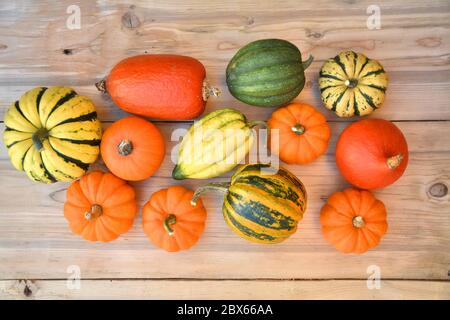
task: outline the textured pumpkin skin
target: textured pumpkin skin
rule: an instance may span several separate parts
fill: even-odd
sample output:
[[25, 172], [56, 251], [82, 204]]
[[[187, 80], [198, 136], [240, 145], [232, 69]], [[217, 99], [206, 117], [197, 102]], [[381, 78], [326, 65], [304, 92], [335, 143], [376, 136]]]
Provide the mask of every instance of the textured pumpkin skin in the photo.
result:
[[69, 87], [37, 87], [27, 92], [7, 110], [4, 118], [5, 128], [3, 139], [13, 166], [20, 171], [25, 171], [29, 178], [35, 181], [50, 183], [58, 181], [71, 181], [80, 177], [85, 173], [89, 165], [97, 159], [99, 152], [99, 146], [102, 133], [101, 124], [97, 117], [94, 105], [88, 98], [79, 95]]
[[273, 107], [285, 104], [296, 98], [303, 88], [305, 83], [305, 78], [304, 71], [311, 62], [312, 58], [307, 62], [303, 63], [300, 51], [295, 45], [287, 41], [278, 39], [265, 39], [252, 42], [243, 47], [239, 50], [228, 64], [226, 72], [226, 79], [229, 91], [237, 99], [251, 105], [265, 107]]
[[[282, 242], [296, 232], [298, 223], [302, 218], [306, 209], [307, 199], [307, 194], [303, 184], [292, 173], [280, 167], [277, 171], [266, 164], [248, 164], [240, 167], [232, 177], [230, 183], [221, 187], [222, 191], [226, 191], [222, 209], [225, 221], [234, 232], [243, 238], [256, 243], [271, 244]], [[196, 192], [197, 198], [202, 192], [200, 187]], [[207, 191], [213, 185], [211, 184], [202, 188]]]
[[285, 107], [280, 108], [273, 112], [267, 123], [271, 130], [278, 129], [279, 145], [278, 150], [271, 150], [278, 154], [281, 160], [290, 164], [305, 164], [313, 161], [326, 152], [331, 133], [330, 128], [326, 121], [325, 117], [313, 107], [311, 105], [300, 103], [292, 103]]
[[156, 54], [152, 55], [141, 55], [128, 58], [121, 61], [112, 69], [106, 80], [106, 90], [116, 104], [125, 111], [135, 114], [153, 118], [181, 120], [192, 119], [200, 115], [204, 110], [206, 101], [203, 97], [205, 74], [205, 67], [197, 60], [190, 57], [175, 55]]
[[252, 126], [241, 112], [237, 110], [229, 108], [223, 108], [210, 113], [203, 117], [192, 126], [184, 137], [179, 148], [177, 164], [174, 169], [172, 175], [174, 179], [184, 179], [188, 178], [197, 179], [205, 179], [215, 177], [231, 170], [239, 164], [245, 157], [249, 151], [254, 139], [251, 128]]
[[369, 114], [379, 107], [383, 103], [388, 83], [388, 77], [382, 66], [378, 61], [368, 58], [362, 54], [351, 51], [342, 52], [335, 57], [326, 61], [321, 69], [319, 77], [319, 85], [321, 92], [321, 98], [327, 108], [333, 111], [340, 117], [363, 116]]
[[[108, 242], [113, 240], [130, 229], [132, 225], [137, 211], [137, 207], [134, 189], [124, 181], [109, 173], [104, 173], [99, 171], [95, 171], [87, 174], [80, 179], [72, 183], [68, 189], [64, 206], [64, 215], [68, 222], [73, 233], [81, 236], [84, 240], [95, 241]], [[101, 212], [96, 212], [91, 208], [95, 205], [101, 207]]]
[[389, 121], [380, 119], [364, 119], [351, 124], [342, 133], [337, 143], [336, 150], [336, 163], [342, 175], [348, 182], [361, 189], [375, 189], [385, 187], [393, 183], [401, 177], [406, 169], [409, 157], [407, 143], [405, 138], [401, 131], [395, 125]]
[[340, 251], [346, 253], [363, 253], [379, 244], [380, 239], [386, 233], [388, 226], [386, 219], [387, 214], [384, 204], [378, 200], [368, 191], [350, 188], [340, 192], [335, 192], [328, 198], [327, 203], [321, 208], [320, 220], [322, 227], [322, 232], [326, 240], [334, 246]]
[[[142, 118], [131, 116], [117, 121], [110, 126], [105, 132], [101, 144], [101, 153], [104, 161], [109, 170], [120, 178], [130, 181], [136, 181], [143, 180], [153, 175], [160, 166], [165, 156], [165, 144], [164, 139], [159, 129], [150, 122]], [[121, 143], [124, 142], [130, 143], [130, 147], [125, 154], [121, 153]]]
[[[207, 213], [200, 199], [195, 206], [190, 203], [194, 192], [181, 186], [172, 186], [167, 189], [163, 189], [153, 193], [149, 200], [143, 207], [142, 218], [143, 227], [144, 231], [150, 240], [157, 246], [169, 252], [175, 252], [188, 249], [197, 243], [204, 230]], [[169, 229], [164, 228], [165, 219], [170, 219], [169, 215], [175, 216], [175, 220], [169, 225]]]

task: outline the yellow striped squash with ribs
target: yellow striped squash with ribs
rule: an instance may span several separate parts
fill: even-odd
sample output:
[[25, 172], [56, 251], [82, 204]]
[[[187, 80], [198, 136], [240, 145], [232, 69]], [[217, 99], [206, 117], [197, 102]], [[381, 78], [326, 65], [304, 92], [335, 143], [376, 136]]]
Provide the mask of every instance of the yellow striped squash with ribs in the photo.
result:
[[102, 133], [101, 124], [97, 117], [94, 105], [88, 98], [78, 95], [72, 88], [55, 86], [50, 88], [38, 87], [27, 92], [6, 111], [4, 122], [6, 127], [3, 137], [9, 156], [14, 167], [20, 171], [25, 171], [29, 178], [35, 181], [50, 183], [58, 181], [71, 181], [80, 177], [85, 173], [89, 165], [97, 159], [99, 152], [99, 146]]
[[352, 51], [342, 52], [335, 57], [326, 61], [320, 71], [319, 78], [319, 84], [322, 100], [327, 108], [333, 111], [340, 117], [362, 116], [369, 114], [376, 109], [383, 103], [388, 83], [388, 77], [382, 66], [378, 61], [371, 59], [360, 53], [356, 53]]
[[221, 191], [225, 194], [222, 209], [225, 221], [234, 232], [243, 238], [253, 242], [267, 244], [280, 243], [296, 232], [298, 222], [302, 219], [307, 203], [307, 195], [304, 185], [294, 174], [283, 168], [276, 169], [266, 164], [256, 163], [241, 166], [231, 178], [230, 183], [211, 183], [197, 189], [192, 200], [193, 205], [202, 193], [213, 190]]

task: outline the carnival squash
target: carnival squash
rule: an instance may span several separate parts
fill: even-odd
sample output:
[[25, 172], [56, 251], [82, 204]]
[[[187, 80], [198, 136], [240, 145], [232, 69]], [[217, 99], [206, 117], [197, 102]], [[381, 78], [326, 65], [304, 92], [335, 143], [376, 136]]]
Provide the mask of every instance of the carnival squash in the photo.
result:
[[385, 187], [393, 183], [401, 177], [407, 167], [408, 159], [408, 148], [406, 140], [399, 128], [389, 121], [380, 119], [364, 119], [349, 125], [342, 133], [337, 143], [336, 150], [336, 163], [341, 173], [348, 182], [361, 189], [375, 189]]
[[253, 126], [266, 123], [259, 121], [254, 121], [248, 122], [244, 114], [237, 110], [229, 108], [223, 108], [210, 113], [194, 123], [184, 137], [179, 147], [177, 164], [174, 169], [172, 174], [173, 178], [178, 180], [187, 178], [200, 179], [205, 179], [215, 177], [231, 170], [239, 164], [245, 157], [250, 149], [254, 139], [252, 131]]
[[164, 54], [151, 54], [149, 55], [140, 55], [124, 59], [114, 66], [106, 79], [96, 84], [98, 89], [109, 94], [114, 102], [121, 108], [127, 112], [143, 116], [160, 119], [181, 120], [193, 119], [200, 115], [204, 110], [207, 99], [211, 95], [218, 95], [220, 90], [210, 87], [205, 78], [206, 74], [205, 69], [201, 62], [193, 58], [185, 56]]
[[386, 219], [386, 209], [383, 203], [375, 198], [372, 193], [368, 191], [350, 188], [340, 192], [334, 192], [328, 199], [325, 205], [321, 208], [320, 220], [322, 227], [322, 232], [326, 240], [332, 244], [338, 250], [345, 253], [363, 253], [372, 248], [378, 245], [381, 237], [386, 233], [388, 226]]
[[207, 213], [200, 199], [194, 207], [190, 202], [193, 196], [194, 192], [181, 186], [172, 186], [168, 188], [160, 190], [152, 194], [148, 202], [144, 205], [142, 215], [142, 222], [144, 231], [150, 240], [157, 246], [169, 252], [175, 252], [188, 249], [197, 243], [204, 230]]
[[303, 62], [300, 50], [293, 44], [285, 40], [277, 39], [264, 39], [252, 42], [243, 47], [236, 53], [227, 66], [226, 75], [226, 79], [229, 91], [237, 99], [251, 105], [266, 107], [273, 107], [285, 104], [296, 98], [305, 85], [305, 76], [304, 71], [311, 63], [313, 59], [311, 55], [307, 61]]
[[[285, 162], [291, 164], [305, 164], [313, 161], [326, 152], [331, 133], [329, 126], [326, 121], [325, 117], [313, 107], [307, 104], [299, 103], [292, 103], [273, 112], [267, 123], [271, 131], [271, 136], [278, 137], [279, 141], [278, 148], [272, 148], [272, 151], [279, 155], [280, 159]], [[278, 130], [277, 136], [273, 131]]]
[[50, 183], [58, 181], [71, 181], [80, 177], [85, 173], [91, 163], [97, 159], [99, 152], [99, 146], [102, 133], [101, 125], [98, 119], [94, 105], [87, 97], [79, 96], [73, 89], [66, 87], [37, 87], [27, 92], [6, 111], [4, 122], [6, 128], [3, 135], [3, 139], [13, 166], [20, 171], [25, 171], [29, 178], [35, 181]]
[[270, 244], [282, 242], [296, 232], [298, 223], [302, 218], [306, 209], [307, 197], [305, 187], [298, 178], [287, 170], [282, 168], [273, 168], [265, 164], [248, 164], [240, 167], [231, 178], [230, 183], [211, 183], [197, 189], [191, 202], [195, 204], [202, 193], [212, 190], [220, 191], [225, 194], [222, 209], [225, 221], [232, 230], [241, 237], [250, 241], [265, 244]]
[[133, 116], [129, 116], [113, 123], [105, 132], [101, 144], [101, 155], [106, 165], [110, 171], [120, 178], [130, 181], [134, 181], [143, 180], [151, 176], [159, 167], [164, 159], [165, 151], [165, 145], [163, 136], [157, 127], [145, 119]]
[[106, 242], [113, 240], [130, 229], [132, 225], [137, 211], [137, 207], [134, 189], [124, 181], [109, 173], [104, 173], [99, 171], [95, 171], [87, 174], [80, 179], [72, 183], [68, 189], [64, 206], [64, 215], [67, 220], [72, 231], [86, 240]]
[[335, 57], [326, 61], [320, 71], [319, 80], [319, 84], [322, 100], [327, 108], [335, 112], [338, 116], [342, 117], [361, 116], [369, 114], [376, 109], [383, 103], [388, 83], [388, 77], [383, 67], [378, 61], [371, 59], [360, 53], [356, 53], [352, 51], [341, 52], [341, 53]]

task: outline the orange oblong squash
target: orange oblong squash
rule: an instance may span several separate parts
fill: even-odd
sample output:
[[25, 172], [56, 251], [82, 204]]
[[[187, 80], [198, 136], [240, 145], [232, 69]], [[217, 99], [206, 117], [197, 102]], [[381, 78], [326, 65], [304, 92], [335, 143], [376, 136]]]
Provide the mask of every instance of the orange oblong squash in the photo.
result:
[[388, 226], [386, 219], [387, 214], [385, 206], [380, 200], [376, 199], [370, 191], [349, 188], [341, 192], [334, 192], [328, 199], [325, 205], [321, 208], [320, 219], [324, 238], [330, 243], [339, 251], [346, 253], [363, 253], [372, 248], [377, 246], [382, 236], [386, 233]]
[[331, 133], [330, 128], [326, 121], [325, 117], [311, 105], [303, 103], [292, 103], [284, 107], [280, 108], [273, 112], [267, 123], [271, 130], [279, 129], [279, 150], [271, 150], [278, 153], [281, 160], [289, 164], [305, 164], [313, 161], [326, 152]]
[[148, 202], [144, 205], [142, 213], [142, 221], [144, 231], [150, 240], [157, 246], [169, 252], [175, 252], [187, 249], [197, 243], [204, 230], [207, 213], [202, 203], [201, 198], [194, 206], [191, 202], [194, 192], [181, 186], [172, 186], [168, 188], [160, 190], [152, 194]]
[[66, 200], [64, 206], [64, 216], [68, 220], [70, 228], [73, 233], [81, 236], [84, 240], [95, 241], [108, 242], [113, 240], [130, 229], [132, 225], [137, 211], [137, 207], [134, 189], [123, 180], [110, 173], [105, 173], [98, 171], [94, 171], [89, 173], [71, 184], [67, 191]]

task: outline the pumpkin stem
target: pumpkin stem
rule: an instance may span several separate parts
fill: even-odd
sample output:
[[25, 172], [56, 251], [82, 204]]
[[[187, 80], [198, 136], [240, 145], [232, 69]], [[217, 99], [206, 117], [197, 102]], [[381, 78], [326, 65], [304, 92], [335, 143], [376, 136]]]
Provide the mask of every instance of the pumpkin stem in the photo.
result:
[[312, 55], [310, 55], [308, 59], [302, 63], [303, 67], [303, 70], [305, 70], [310, 66], [314, 59]]
[[126, 156], [132, 153], [133, 149], [133, 145], [131, 141], [126, 139], [125, 139], [121, 141], [117, 147], [118, 149], [118, 153], [123, 156]]
[[345, 80], [344, 84], [349, 88], [355, 88], [358, 84], [358, 80], [356, 79], [349, 79]]
[[174, 232], [175, 231], [171, 228], [171, 224], [172, 225], [176, 223], [176, 216], [173, 214], [169, 214], [166, 218], [163, 223], [163, 226], [167, 233], [171, 236], [173, 236]]
[[218, 97], [221, 93], [220, 89], [210, 86], [207, 80], [206, 79], [203, 81], [202, 90], [202, 97], [204, 101], [207, 101], [210, 96]]
[[41, 151], [43, 148], [43, 140], [48, 138], [49, 134], [48, 135], [48, 130], [45, 128], [39, 128], [32, 136], [32, 141], [37, 151]]
[[403, 160], [404, 156], [402, 154], [398, 154], [398, 155], [393, 156], [387, 159], [387, 166], [391, 169], [395, 169], [400, 165], [402, 160]]
[[91, 220], [95, 219], [99, 217], [103, 214], [103, 211], [101, 206], [97, 204], [93, 204], [90, 209], [90, 211], [85, 212], [85, 219], [87, 220]]
[[305, 127], [302, 125], [298, 123], [294, 125], [291, 129], [292, 131], [298, 135], [302, 135], [305, 131]]
[[191, 200], [191, 205], [195, 206], [197, 203], [199, 196], [205, 192], [214, 191], [218, 191], [223, 193], [226, 194], [228, 193], [228, 188], [230, 187], [230, 183], [226, 182], [219, 182], [217, 183], [210, 183], [204, 186], [197, 188]]
[[106, 83], [105, 79], [104, 79], [96, 83], [95, 84], [96, 88], [103, 93], [107, 93], [106, 87]]
[[365, 222], [362, 216], [355, 216], [354, 218], [353, 216], [352, 223], [355, 228], [361, 228], [365, 226]]
[[266, 127], [267, 127], [267, 123], [264, 121], [256, 120], [252, 120], [254, 121], [249, 121], [248, 124], [249, 127], [252, 128], [258, 125], [260, 125]]

